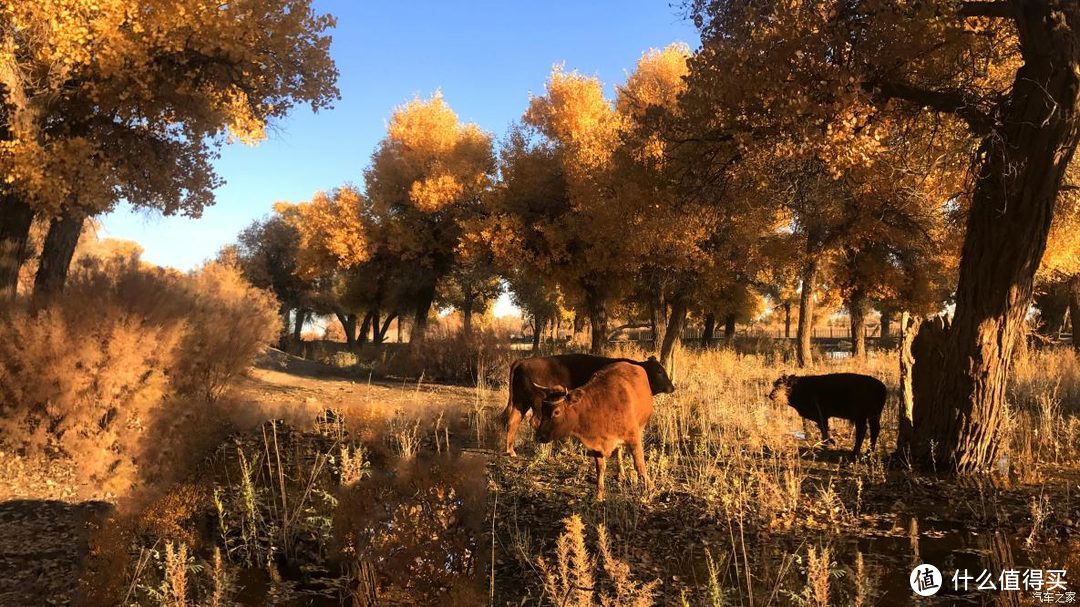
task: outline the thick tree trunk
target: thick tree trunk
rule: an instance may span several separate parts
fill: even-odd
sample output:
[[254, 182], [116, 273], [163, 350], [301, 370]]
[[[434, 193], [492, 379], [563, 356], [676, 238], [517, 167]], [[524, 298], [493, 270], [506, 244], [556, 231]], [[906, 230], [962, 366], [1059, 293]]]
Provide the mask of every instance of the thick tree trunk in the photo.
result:
[[355, 314], [347, 314], [340, 312], [334, 312], [341, 325], [345, 336], [347, 348], [351, 349], [355, 347], [356, 337], [356, 324], [357, 320]]
[[897, 455], [905, 461], [909, 459], [908, 449], [912, 438], [913, 428], [914, 390], [913, 381], [913, 370], [915, 362], [912, 346], [922, 321], [920, 317], [912, 316], [907, 312], [903, 312], [901, 316], [901, 336], [899, 352], [899, 399]]
[[20, 268], [26, 257], [30, 230], [34, 215], [32, 208], [20, 198], [10, 194], [5, 194], [0, 199], [0, 297], [14, 295], [17, 289]]
[[358, 332], [358, 341], [360, 345], [366, 344], [369, 340], [369, 333], [373, 318], [376, 312], [371, 310], [369, 310], [365, 315]]
[[[1011, 355], [1031, 300], [1034, 275], [1044, 252], [1055, 204], [1065, 170], [1073, 156], [1080, 131], [1080, 33], [1080, 4], [1042, 1], [1009, 3], [1014, 11], [1024, 63], [1000, 112], [1001, 125], [983, 139], [959, 270], [954, 321], [944, 334], [940, 375], [934, 389], [916, 390], [913, 458], [921, 465], [938, 467], [962, 473], [988, 471], [995, 461]], [[934, 362], [920, 360], [917, 355], [916, 371]]]
[[539, 353], [540, 349], [542, 332], [541, 328], [546, 321], [541, 315], [535, 314], [533, 316], [532, 352], [535, 354]]
[[814, 293], [818, 270], [818, 261], [815, 257], [808, 261], [803, 270], [800, 298], [799, 320], [797, 331], [797, 358], [798, 366], [802, 368], [812, 364], [812, 340], [814, 305]]
[[435, 296], [436, 284], [432, 282], [423, 286], [419, 295], [415, 303], [413, 322], [410, 335], [410, 342], [418, 342], [423, 340], [425, 336], [428, 324], [428, 319]]
[[280, 349], [283, 351], [287, 351], [290, 333], [291, 319], [291, 310], [287, 305], [283, 304], [279, 308], [282, 320], [282, 326], [278, 344]]
[[1080, 354], [1080, 276], [1072, 278], [1069, 282], [1069, 314], [1071, 326], [1071, 340], [1074, 350]]
[[847, 304], [849, 313], [852, 344], [852, 355], [855, 360], [864, 360], [866, 356], [866, 317], [868, 304], [867, 299], [861, 291], [854, 292]]
[[891, 330], [892, 319], [893, 313], [888, 311], [880, 311], [880, 338], [883, 340], [888, 340]]
[[667, 331], [667, 305], [661, 295], [655, 295], [650, 303], [650, 322], [652, 329], [653, 348], [657, 347], [662, 341]]
[[660, 360], [662, 365], [667, 365], [676, 343], [681, 340], [681, 336], [685, 323], [688, 308], [686, 300], [682, 298], [676, 298], [671, 302], [670, 309], [670, 316], [666, 326], [666, 330], [663, 337], [663, 341], [660, 350]]
[[783, 306], [785, 313], [785, 320], [784, 335], [785, 339], [791, 339], [792, 313], [792, 306], [790, 302], [785, 302]]
[[729, 313], [725, 316], [724, 333], [725, 341], [731, 342], [735, 336], [736, 328], [736, 315], [733, 313]]
[[704, 326], [701, 341], [701, 346], [704, 348], [708, 348], [714, 338], [716, 322], [716, 318], [714, 313], [711, 312], [706, 314], [704, 322]]
[[591, 332], [591, 338], [590, 351], [594, 354], [601, 354], [606, 344], [606, 340], [608, 336], [608, 320], [606, 308], [603, 303], [596, 298], [591, 298], [588, 302], [588, 307]]
[[306, 321], [308, 312], [305, 308], [297, 308], [295, 312], [293, 331], [293, 338], [296, 343], [300, 343], [302, 340], [302, 335], [303, 327]]
[[463, 320], [463, 332], [466, 339], [471, 338], [472, 334], [472, 322], [473, 304], [470, 297], [466, 297], [462, 310]]
[[35, 296], [49, 296], [61, 292], [65, 284], [69, 268], [86, 218], [80, 211], [66, 211], [60, 217], [52, 219], [41, 253], [38, 270], [35, 278], [34, 291]]

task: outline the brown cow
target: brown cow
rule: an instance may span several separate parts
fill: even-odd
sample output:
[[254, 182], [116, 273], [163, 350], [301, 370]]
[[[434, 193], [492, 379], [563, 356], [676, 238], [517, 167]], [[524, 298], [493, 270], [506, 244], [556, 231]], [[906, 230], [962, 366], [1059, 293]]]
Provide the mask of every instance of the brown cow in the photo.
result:
[[595, 459], [597, 499], [604, 500], [604, 479], [607, 458], [619, 447], [627, 444], [632, 448], [635, 469], [640, 479], [649, 487], [650, 481], [646, 470], [643, 445], [644, 428], [653, 413], [653, 397], [646, 372], [641, 366], [626, 362], [617, 362], [601, 369], [582, 387], [570, 390], [562, 386], [535, 386], [545, 394], [537, 436], [538, 442], [545, 443], [571, 436], [577, 437]]
[[509, 382], [509, 399], [503, 415], [507, 430], [505, 455], [515, 456], [514, 439], [519, 425], [527, 412], [532, 411], [534, 428], [539, 424], [539, 415], [544, 394], [533, 385], [560, 386], [571, 389], [582, 386], [600, 369], [617, 362], [631, 363], [644, 369], [647, 375], [652, 394], [672, 393], [675, 389], [663, 366], [652, 356], [644, 361], [610, 358], [584, 354], [564, 354], [545, 357], [536, 357], [515, 361], [511, 366]]

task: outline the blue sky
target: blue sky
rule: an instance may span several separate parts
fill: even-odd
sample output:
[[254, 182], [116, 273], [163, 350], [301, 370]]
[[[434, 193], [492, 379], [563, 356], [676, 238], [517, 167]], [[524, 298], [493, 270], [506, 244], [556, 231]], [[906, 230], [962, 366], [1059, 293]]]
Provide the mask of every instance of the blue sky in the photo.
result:
[[667, 0], [522, 2], [496, 2], [315, 0], [316, 9], [338, 17], [331, 51], [340, 72], [339, 85], [342, 96], [333, 109], [315, 114], [301, 107], [275, 126], [268, 139], [255, 148], [237, 144], [223, 148], [215, 167], [226, 183], [216, 191], [217, 203], [196, 220], [134, 213], [123, 207], [103, 218], [104, 236], [135, 240], [145, 248], [145, 261], [189, 270], [212, 256], [250, 222], [269, 213], [274, 202], [307, 200], [315, 192], [362, 180], [362, 173], [394, 107], [417, 95], [427, 97], [439, 89], [460, 117], [498, 135], [525, 110], [530, 93], [542, 94], [544, 82], [556, 62], [601, 78], [611, 94], [645, 50], [680, 40], [696, 47], [696, 31]]

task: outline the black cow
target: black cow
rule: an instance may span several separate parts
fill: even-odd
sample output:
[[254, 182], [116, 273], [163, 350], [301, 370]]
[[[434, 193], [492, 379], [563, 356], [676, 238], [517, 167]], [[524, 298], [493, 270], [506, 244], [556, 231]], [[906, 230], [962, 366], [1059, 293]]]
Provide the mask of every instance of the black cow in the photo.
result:
[[802, 418], [816, 422], [821, 432], [823, 441], [831, 441], [828, 431], [828, 419], [834, 417], [849, 420], [855, 424], [856, 435], [853, 453], [858, 456], [869, 424], [871, 449], [875, 448], [880, 428], [880, 417], [887, 398], [887, 388], [879, 379], [865, 375], [850, 373], [837, 373], [825, 375], [805, 376], [784, 375], [775, 381], [768, 397], [775, 402], [792, 406]]

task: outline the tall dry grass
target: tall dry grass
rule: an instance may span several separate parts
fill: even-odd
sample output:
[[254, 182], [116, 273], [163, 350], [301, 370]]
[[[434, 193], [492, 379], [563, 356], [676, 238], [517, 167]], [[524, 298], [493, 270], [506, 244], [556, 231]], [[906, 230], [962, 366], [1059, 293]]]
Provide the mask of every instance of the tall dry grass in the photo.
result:
[[118, 260], [109, 263], [84, 265], [76, 270], [63, 294], [51, 300], [17, 300], [0, 309], [0, 401], [0, 449], [21, 456], [60, 459], [73, 463], [90, 490], [117, 495], [148, 474], [166, 477], [186, 459], [188, 441], [213, 437], [207, 424], [215, 418], [224, 386], [238, 373], [242, 372], [278, 332], [277, 304], [269, 294], [249, 286], [234, 269], [212, 263], [189, 275]]

